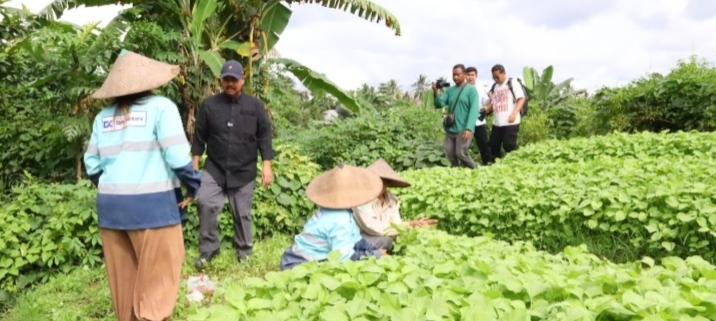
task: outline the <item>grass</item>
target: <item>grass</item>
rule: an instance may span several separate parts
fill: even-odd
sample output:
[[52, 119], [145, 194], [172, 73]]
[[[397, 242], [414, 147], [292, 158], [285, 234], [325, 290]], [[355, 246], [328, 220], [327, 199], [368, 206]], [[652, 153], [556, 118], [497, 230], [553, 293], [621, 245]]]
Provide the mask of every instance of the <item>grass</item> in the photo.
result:
[[[104, 321], [115, 321], [105, 268], [101, 267], [96, 269], [78, 269], [67, 275], [59, 276], [44, 284], [39, 285], [18, 297], [13, 308], [0, 317], [2, 321]], [[201, 273], [194, 268], [193, 261], [198, 255], [197, 248], [187, 248], [187, 253], [182, 270], [182, 283], [174, 314], [170, 320], [185, 320], [187, 312], [202, 305], [209, 305], [216, 299], [209, 295], [200, 303], [191, 303], [186, 300], [186, 281], [189, 276], [195, 276], [204, 273], [219, 287], [226, 287], [232, 284], [243, 284], [243, 280], [248, 277], [261, 277], [267, 272], [277, 270], [281, 254], [292, 240], [286, 236], [276, 236], [259, 242], [255, 245], [254, 254], [244, 263], [238, 262], [230, 245], [224, 243], [221, 253]]]

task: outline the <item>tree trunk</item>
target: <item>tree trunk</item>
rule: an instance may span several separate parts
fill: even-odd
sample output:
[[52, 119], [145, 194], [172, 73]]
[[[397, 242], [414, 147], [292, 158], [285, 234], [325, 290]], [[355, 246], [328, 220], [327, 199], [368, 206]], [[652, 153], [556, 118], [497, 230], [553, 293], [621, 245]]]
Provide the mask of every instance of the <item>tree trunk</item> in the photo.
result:
[[193, 142], [194, 125], [196, 105], [190, 91], [192, 90], [186, 80], [189, 79], [186, 65], [182, 64], [180, 67], [180, 75], [183, 80], [179, 85], [179, 92], [184, 105], [186, 108], [186, 116], [185, 133], [190, 144]]
[[82, 179], [82, 153], [78, 153], [75, 155], [76, 165], [76, 178], [78, 182]]

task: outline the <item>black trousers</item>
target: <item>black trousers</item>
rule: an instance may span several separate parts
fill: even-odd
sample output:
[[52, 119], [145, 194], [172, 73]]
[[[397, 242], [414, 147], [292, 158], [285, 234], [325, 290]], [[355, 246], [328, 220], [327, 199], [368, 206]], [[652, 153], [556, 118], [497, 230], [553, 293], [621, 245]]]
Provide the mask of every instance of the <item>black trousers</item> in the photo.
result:
[[489, 138], [487, 128], [487, 126], [483, 124], [475, 127], [474, 132], [474, 139], [476, 143], [481, 159], [483, 165], [487, 165], [493, 162], [492, 154], [489, 143]]
[[518, 136], [520, 124], [515, 125], [501, 126], [492, 126], [492, 128], [489, 143], [492, 155], [494, 159], [498, 158], [502, 158], [502, 147], [508, 153], [518, 149]]

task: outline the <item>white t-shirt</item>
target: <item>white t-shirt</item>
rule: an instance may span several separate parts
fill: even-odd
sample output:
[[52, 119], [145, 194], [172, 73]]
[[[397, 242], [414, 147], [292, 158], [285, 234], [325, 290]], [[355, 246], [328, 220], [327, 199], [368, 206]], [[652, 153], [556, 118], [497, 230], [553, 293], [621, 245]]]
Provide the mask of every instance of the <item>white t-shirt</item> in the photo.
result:
[[[476, 82], [475, 86], [479, 94], [479, 108], [480, 108], [486, 104], [489, 99], [488, 97], [489, 85], [481, 80], [477, 79]], [[476, 121], [476, 126], [485, 125], [486, 121], [484, 120], [480, 121], [479, 118]]]
[[492, 104], [494, 116], [493, 126], [507, 126], [519, 124], [521, 119], [520, 113], [518, 113], [514, 122], [509, 124], [509, 117], [515, 109], [517, 100], [525, 97], [523, 90], [517, 79], [512, 78], [512, 86], [514, 94], [514, 99], [506, 81], [502, 84], [497, 84], [492, 95]]

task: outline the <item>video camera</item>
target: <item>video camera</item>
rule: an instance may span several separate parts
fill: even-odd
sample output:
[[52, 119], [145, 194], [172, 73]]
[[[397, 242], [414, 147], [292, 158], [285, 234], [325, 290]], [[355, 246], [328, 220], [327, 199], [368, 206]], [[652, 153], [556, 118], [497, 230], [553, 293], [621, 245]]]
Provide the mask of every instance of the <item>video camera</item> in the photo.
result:
[[484, 109], [480, 109], [478, 119], [480, 121], [484, 121], [484, 120], [488, 113]]
[[490, 111], [486, 111], [482, 109], [479, 110], [478, 120], [480, 121], [484, 121], [487, 116], [492, 114], [494, 112]]
[[450, 83], [447, 81], [442, 77], [441, 77], [437, 79], [435, 83], [438, 90], [439, 89], [450, 87]]

